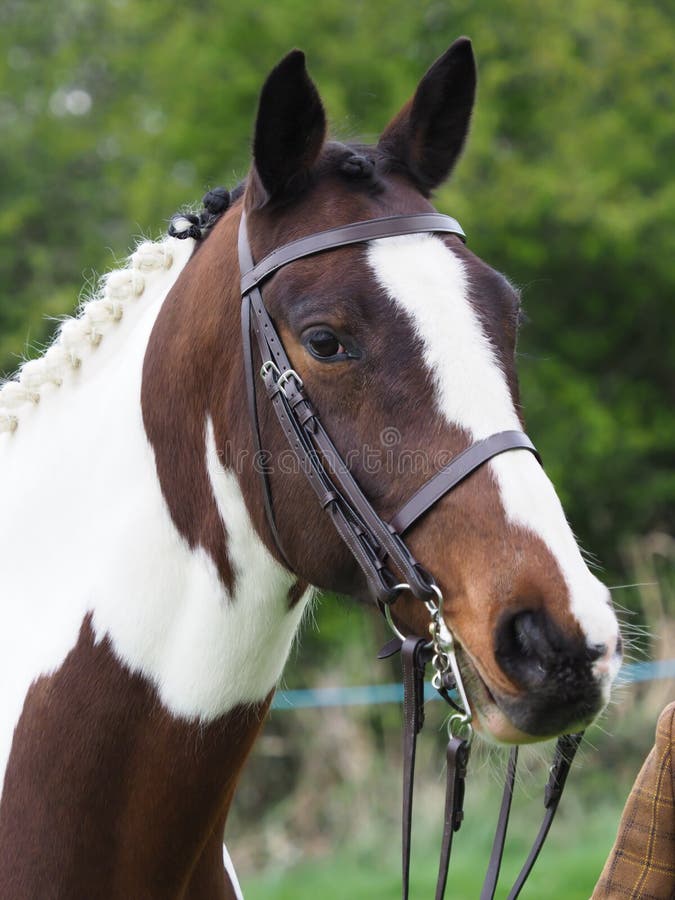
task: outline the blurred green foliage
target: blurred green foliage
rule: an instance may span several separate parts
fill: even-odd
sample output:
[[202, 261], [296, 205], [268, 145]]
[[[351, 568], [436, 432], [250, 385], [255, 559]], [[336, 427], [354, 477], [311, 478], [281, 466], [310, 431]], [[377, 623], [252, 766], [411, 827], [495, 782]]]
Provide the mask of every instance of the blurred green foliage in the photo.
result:
[[245, 174], [257, 92], [268, 69], [292, 46], [304, 47], [338, 136], [374, 138], [413, 90], [424, 69], [461, 32], [472, 36], [480, 67], [480, 91], [470, 144], [453, 180], [438, 195], [437, 207], [461, 218], [474, 250], [521, 285], [530, 321], [522, 333], [520, 370], [528, 422], [577, 532], [611, 569], [620, 569], [619, 547], [624, 536], [669, 527], [675, 495], [672, 342], [668, 313], [675, 280], [675, 183], [670, 176], [675, 144], [673, 57], [675, 6], [655, 0], [636, 6], [628, 0], [573, 0], [561, 5], [534, 0], [434, 2], [311, 0], [206, 0], [192, 5], [158, 0], [63, 0], [58, 4], [2, 0], [0, 16], [0, 371], [10, 372], [23, 352], [37, 349], [52, 327], [43, 318], [72, 311], [84, 278], [111, 266], [111, 255], [124, 256], [138, 231], [156, 235], [176, 208], [198, 200], [206, 186], [234, 183]]

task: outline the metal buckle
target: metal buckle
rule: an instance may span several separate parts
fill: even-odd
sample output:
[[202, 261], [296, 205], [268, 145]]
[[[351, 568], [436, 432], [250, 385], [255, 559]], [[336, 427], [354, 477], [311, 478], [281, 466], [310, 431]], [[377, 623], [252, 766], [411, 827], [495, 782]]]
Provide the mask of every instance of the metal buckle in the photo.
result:
[[274, 373], [275, 377], [275, 383], [283, 393], [287, 396], [284, 386], [287, 381], [294, 379], [299, 390], [303, 387], [303, 381], [294, 369], [288, 369], [282, 372], [273, 360], [267, 360], [262, 365], [260, 371], [260, 376], [264, 379], [270, 371]]
[[288, 397], [287, 393], [284, 386], [289, 379], [294, 379], [299, 390], [303, 388], [303, 381], [295, 370], [289, 368], [282, 373], [275, 362], [271, 360], [267, 360], [263, 364], [260, 370], [260, 377], [264, 380], [270, 371], [274, 373], [275, 377], [275, 383], [285, 396]]
[[[438, 601], [425, 601], [425, 605], [431, 616], [429, 628], [433, 652], [432, 663], [434, 671], [431, 682], [436, 691], [442, 688], [443, 678], [448, 672], [452, 673], [463, 711], [451, 715], [447, 724], [449, 737], [460, 737], [470, 745], [473, 737], [472, 716], [471, 710], [456, 656], [454, 637], [441, 617], [441, 610], [443, 598], [439, 587], [433, 583], [431, 587]], [[406, 639], [393, 621], [390, 604], [385, 604], [383, 609], [386, 621], [393, 632], [403, 643]], [[404, 582], [393, 586], [392, 590], [410, 590], [410, 586]]]
[[[394, 623], [391, 613], [391, 603], [383, 603], [383, 609], [385, 620], [396, 637], [400, 639], [402, 643], [405, 642], [406, 638], [400, 631]], [[410, 590], [410, 586], [406, 583], [400, 583], [395, 585], [391, 589], [392, 591], [397, 590]]]
[[278, 379], [279, 379], [281, 375], [280, 371], [275, 363], [270, 360], [266, 360], [263, 364], [260, 370], [260, 377], [264, 380], [269, 371], [273, 371]]
[[277, 385], [284, 395], [288, 396], [284, 386], [287, 381], [292, 378], [295, 380], [298, 389], [303, 389], [303, 381], [294, 369], [288, 369], [281, 373], [277, 380]]

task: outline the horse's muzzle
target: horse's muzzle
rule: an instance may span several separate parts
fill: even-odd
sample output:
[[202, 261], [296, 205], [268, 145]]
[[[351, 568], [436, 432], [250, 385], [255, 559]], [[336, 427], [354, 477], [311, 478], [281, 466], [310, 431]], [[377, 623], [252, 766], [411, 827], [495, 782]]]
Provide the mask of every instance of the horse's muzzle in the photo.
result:
[[589, 644], [582, 634], [568, 635], [544, 610], [526, 610], [505, 615], [497, 625], [495, 637], [495, 658], [501, 668], [518, 690], [514, 695], [493, 694], [495, 702], [518, 730], [537, 738], [548, 737], [582, 729], [598, 715], [607, 703], [610, 686], [621, 660], [621, 640], [615, 638], [608, 644]]

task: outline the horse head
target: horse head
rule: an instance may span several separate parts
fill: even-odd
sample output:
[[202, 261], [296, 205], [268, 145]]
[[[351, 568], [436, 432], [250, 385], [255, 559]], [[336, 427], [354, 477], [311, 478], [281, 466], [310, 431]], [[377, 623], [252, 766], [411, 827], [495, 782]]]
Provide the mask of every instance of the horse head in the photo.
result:
[[[258, 382], [257, 413], [265, 459], [256, 458], [246, 406], [239, 315], [237, 233], [244, 210], [252, 253], [256, 261], [288, 242], [328, 229], [375, 218], [434, 212], [429, 197], [449, 174], [466, 142], [477, 77], [470, 42], [461, 38], [428, 70], [411, 98], [372, 147], [327, 140], [324, 108], [299, 51], [290, 52], [271, 73], [262, 89], [254, 135], [252, 168], [243, 189], [181, 275], [158, 320], [160, 345], [192, 358], [221, 466], [236, 474], [254, 528], [272, 555], [297, 576], [298, 582], [368, 600], [365, 577], [313, 494]], [[280, 269], [264, 284], [264, 302], [293, 367], [351, 473], [382, 519], [389, 522], [398, 509], [435, 471], [473, 443], [501, 430], [523, 430], [515, 360], [520, 298], [510, 281], [473, 253], [458, 236], [420, 233], [374, 240], [298, 259]], [[442, 592], [442, 615], [459, 646], [459, 660], [479, 729], [496, 740], [524, 742], [583, 727], [603, 709], [620, 662], [621, 640], [607, 590], [585, 565], [551, 482], [531, 452], [518, 448], [489, 461], [427, 511], [405, 534], [408, 546]], [[403, 592], [391, 608], [394, 621], [403, 633], [427, 634], [429, 613], [411, 594]], [[278, 536], [275, 540], [265, 513], [258, 466], [267, 468]], [[152, 440], [154, 415], [146, 410], [146, 426]], [[153, 353], [146, 362], [146, 382], [152, 380]]]

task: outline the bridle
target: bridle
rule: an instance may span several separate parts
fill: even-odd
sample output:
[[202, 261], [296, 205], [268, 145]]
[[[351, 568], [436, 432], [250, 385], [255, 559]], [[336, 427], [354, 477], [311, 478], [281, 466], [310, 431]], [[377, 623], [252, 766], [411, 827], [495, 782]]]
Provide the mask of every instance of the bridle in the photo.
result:
[[[239, 259], [241, 271], [242, 315], [242, 332], [248, 400], [257, 453], [264, 459], [257, 412], [251, 340], [251, 332], [255, 335], [261, 356], [261, 377], [290, 447], [320, 502], [364, 573], [372, 593], [381, 606], [391, 604], [401, 592], [401, 579], [416, 598], [432, 603], [439, 595], [433, 578], [412, 556], [401, 535], [444, 495], [491, 457], [511, 449], [526, 449], [538, 455], [529, 438], [522, 431], [504, 431], [475, 443], [432, 477], [410, 498], [390, 523], [383, 522], [362, 492], [333, 443], [304, 389], [302, 379], [292, 367], [276, 329], [264, 305], [261, 284], [282, 267], [296, 260], [339, 247], [379, 238], [431, 231], [450, 233], [465, 237], [457, 220], [435, 213], [372, 219], [317, 233], [282, 246], [254, 265], [247, 236], [246, 217], [242, 212], [239, 234]], [[261, 469], [267, 518], [279, 552], [292, 570], [277, 529], [268, 474], [263, 465]]]
[[[430, 662], [434, 671], [431, 684], [454, 709], [448, 724], [449, 737], [445, 819], [436, 900], [444, 897], [453, 834], [461, 827], [465, 776], [472, 737], [471, 714], [456, 656], [454, 640], [442, 617], [442, 594], [433, 577], [415, 559], [401, 536], [445, 495], [487, 461], [504, 452], [522, 448], [541, 458], [529, 438], [521, 431], [502, 431], [472, 444], [428, 480], [402, 506], [389, 523], [381, 519], [359, 487], [323, 425], [298, 373], [294, 370], [262, 299], [261, 285], [282, 267], [299, 259], [344, 246], [387, 237], [421, 233], [443, 233], [466, 237], [458, 221], [446, 215], [430, 213], [371, 219], [319, 232], [278, 247], [255, 265], [249, 244], [245, 211], [241, 214], [238, 245], [242, 297], [241, 318], [247, 398], [257, 460], [262, 464], [265, 458], [258, 416], [252, 342], [255, 335], [261, 359], [260, 376], [291, 451], [328, 516], [364, 574], [373, 597], [396, 635], [379, 654], [382, 658], [401, 651], [404, 688], [403, 896], [408, 897], [413, 779], [417, 736], [424, 724], [423, 690], [426, 667]], [[508, 898], [516, 898], [535, 862], [551, 824], [581, 734], [560, 737], [545, 795], [546, 816], [527, 860]], [[492, 900], [497, 885], [516, 770], [517, 750], [511, 750], [498, 825], [480, 900]], [[430, 614], [430, 638], [402, 635], [392, 620], [390, 606], [405, 589], [424, 603]], [[277, 528], [268, 468], [259, 463], [266, 517], [279, 554], [292, 571]], [[459, 694], [459, 703], [449, 693], [454, 689]]]

